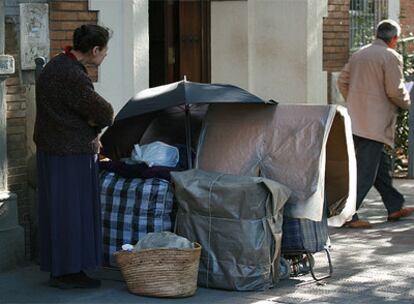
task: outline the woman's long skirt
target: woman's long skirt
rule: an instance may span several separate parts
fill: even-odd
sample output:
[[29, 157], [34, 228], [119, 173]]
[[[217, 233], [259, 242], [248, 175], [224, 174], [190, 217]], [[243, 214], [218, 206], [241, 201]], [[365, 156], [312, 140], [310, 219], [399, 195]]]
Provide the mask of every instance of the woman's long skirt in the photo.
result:
[[40, 270], [49, 271], [54, 276], [58, 276], [71, 273], [76, 273], [89, 268], [94, 268], [100, 265], [102, 256], [102, 245], [100, 199], [99, 195], [97, 155], [89, 154], [59, 156], [38, 150], [37, 154], [38, 188], [39, 222], [40, 242]]

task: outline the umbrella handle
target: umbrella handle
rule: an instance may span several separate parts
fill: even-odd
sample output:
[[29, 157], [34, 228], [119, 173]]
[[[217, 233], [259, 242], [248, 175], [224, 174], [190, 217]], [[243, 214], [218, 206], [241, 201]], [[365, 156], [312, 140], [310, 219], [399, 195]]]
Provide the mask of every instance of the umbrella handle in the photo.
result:
[[185, 125], [186, 139], [186, 143], [187, 161], [188, 169], [192, 169], [192, 161], [191, 142], [191, 116], [190, 109], [188, 104], [186, 104], [185, 107]]

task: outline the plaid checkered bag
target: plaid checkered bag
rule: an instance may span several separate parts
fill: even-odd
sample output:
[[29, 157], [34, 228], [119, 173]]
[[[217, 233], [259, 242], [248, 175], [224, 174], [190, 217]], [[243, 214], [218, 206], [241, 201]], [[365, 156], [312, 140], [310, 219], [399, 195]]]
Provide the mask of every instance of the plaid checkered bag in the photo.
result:
[[113, 266], [117, 266], [113, 255], [116, 251], [120, 250], [122, 245], [127, 243], [134, 245], [148, 233], [153, 232], [172, 231], [174, 215], [174, 197], [171, 185], [167, 180], [155, 178], [148, 179], [130, 178], [124, 178], [111, 172], [102, 171], [100, 174], [101, 192], [100, 190], [103, 233], [103, 242], [104, 264]]
[[306, 251], [312, 253], [318, 252], [323, 250], [328, 240], [328, 230], [326, 208], [324, 208], [324, 213], [320, 222], [306, 219], [291, 218], [286, 216], [283, 217], [283, 221], [282, 232], [283, 230], [282, 239], [281, 252], [284, 253]]

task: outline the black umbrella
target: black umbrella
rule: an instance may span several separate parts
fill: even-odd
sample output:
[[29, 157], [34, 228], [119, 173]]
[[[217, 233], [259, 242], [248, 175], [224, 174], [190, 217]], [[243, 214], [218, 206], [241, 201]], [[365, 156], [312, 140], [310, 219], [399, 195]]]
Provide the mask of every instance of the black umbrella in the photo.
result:
[[108, 128], [107, 132], [114, 132], [111, 129], [115, 128], [123, 122], [139, 116], [145, 118], [151, 116], [151, 113], [174, 107], [181, 106], [185, 114], [185, 128], [188, 164], [189, 168], [192, 168], [191, 153], [191, 106], [195, 105], [217, 103], [235, 103], [278, 104], [273, 101], [266, 101], [237, 86], [226, 84], [211, 84], [190, 82], [185, 80], [144, 90], [129, 100], [116, 116], [115, 123], [112, 127]]

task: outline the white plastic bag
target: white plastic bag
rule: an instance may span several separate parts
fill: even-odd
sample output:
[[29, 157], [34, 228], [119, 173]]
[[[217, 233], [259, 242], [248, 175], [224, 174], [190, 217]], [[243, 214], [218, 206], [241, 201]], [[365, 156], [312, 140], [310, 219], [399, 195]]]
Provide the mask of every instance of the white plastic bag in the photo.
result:
[[187, 239], [181, 236], [179, 236], [171, 232], [166, 231], [160, 232], [149, 233], [142, 239], [138, 241], [134, 247], [133, 251], [139, 251], [144, 249], [163, 248], [194, 248], [194, 244]]
[[160, 166], [175, 167], [179, 160], [179, 153], [178, 148], [158, 141], [152, 143], [140, 146], [139, 144], [134, 145], [134, 148], [131, 153], [131, 161], [139, 163], [145, 162], [149, 167], [156, 166]]

